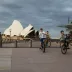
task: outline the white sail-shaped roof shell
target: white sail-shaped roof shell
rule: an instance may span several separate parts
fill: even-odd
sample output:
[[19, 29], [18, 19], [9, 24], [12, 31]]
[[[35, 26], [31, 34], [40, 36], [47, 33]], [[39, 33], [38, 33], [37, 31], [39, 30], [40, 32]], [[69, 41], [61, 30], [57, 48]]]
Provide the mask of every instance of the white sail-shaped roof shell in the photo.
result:
[[18, 37], [20, 34], [20, 33], [23, 29], [23, 28], [20, 22], [16, 20], [14, 20], [11, 26], [4, 31], [4, 34], [9, 35], [10, 35], [10, 29], [11, 31], [11, 36], [17, 35]]
[[30, 29], [34, 27], [30, 24], [29, 23], [28, 27], [27, 27], [21, 32], [21, 36], [22, 35], [25, 37], [30, 33], [34, 30], [32, 30]]
[[31, 30], [29, 31], [26, 33], [25, 33], [24, 37], [25, 37], [33, 31], [35, 30]]

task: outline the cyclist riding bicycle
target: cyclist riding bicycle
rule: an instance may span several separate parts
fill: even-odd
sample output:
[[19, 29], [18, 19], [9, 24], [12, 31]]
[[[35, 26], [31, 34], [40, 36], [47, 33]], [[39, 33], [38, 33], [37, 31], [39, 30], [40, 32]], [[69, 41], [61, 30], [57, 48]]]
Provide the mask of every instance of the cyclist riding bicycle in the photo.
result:
[[[39, 35], [40, 40], [41, 44], [42, 49], [43, 48], [42, 43], [43, 45], [43, 42], [46, 38], [46, 34], [43, 30], [43, 28], [40, 28]], [[41, 49], [41, 48], [40, 47], [40, 49]]]
[[61, 33], [60, 41], [63, 42], [65, 37], [64, 31], [63, 30], [59, 33]]
[[61, 38], [60, 39], [61, 43], [65, 44], [66, 42], [67, 46], [67, 49], [70, 49], [69, 46], [70, 37], [69, 34], [64, 34], [64, 33], [63, 29], [60, 33], [61, 33]]

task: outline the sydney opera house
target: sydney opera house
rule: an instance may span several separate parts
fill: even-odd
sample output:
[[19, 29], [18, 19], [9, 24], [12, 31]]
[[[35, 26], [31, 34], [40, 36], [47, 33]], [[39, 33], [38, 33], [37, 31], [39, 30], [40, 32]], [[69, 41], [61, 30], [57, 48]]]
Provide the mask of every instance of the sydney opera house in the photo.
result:
[[25, 38], [30, 38], [33, 37], [31, 38], [35, 37], [35, 31], [34, 27], [30, 24], [26, 27], [24, 29], [21, 23], [17, 20], [14, 20], [12, 24], [6, 29], [2, 35], [2, 38], [5, 39], [13, 39], [17, 40], [15, 39], [22, 40]]

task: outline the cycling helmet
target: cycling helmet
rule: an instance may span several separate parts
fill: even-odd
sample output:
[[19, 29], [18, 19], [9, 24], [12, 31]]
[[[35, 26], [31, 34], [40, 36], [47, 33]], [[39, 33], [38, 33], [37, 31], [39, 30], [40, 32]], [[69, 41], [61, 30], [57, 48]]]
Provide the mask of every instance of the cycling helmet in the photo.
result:
[[61, 31], [61, 33], [65, 31], [61, 30], [60, 33]]
[[43, 28], [40, 28], [40, 30], [43, 30]]

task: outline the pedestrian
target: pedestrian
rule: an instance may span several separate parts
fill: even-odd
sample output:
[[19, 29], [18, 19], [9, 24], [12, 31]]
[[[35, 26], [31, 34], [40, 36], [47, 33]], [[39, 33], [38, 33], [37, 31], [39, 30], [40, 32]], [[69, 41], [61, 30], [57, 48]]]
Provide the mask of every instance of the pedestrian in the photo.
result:
[[0, 46], [2, 49], [2, 36], [0, 31]]

